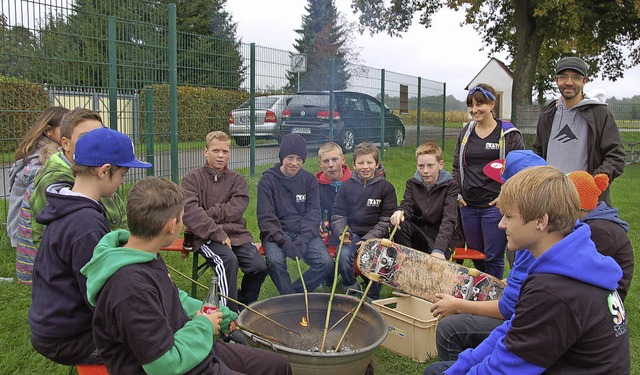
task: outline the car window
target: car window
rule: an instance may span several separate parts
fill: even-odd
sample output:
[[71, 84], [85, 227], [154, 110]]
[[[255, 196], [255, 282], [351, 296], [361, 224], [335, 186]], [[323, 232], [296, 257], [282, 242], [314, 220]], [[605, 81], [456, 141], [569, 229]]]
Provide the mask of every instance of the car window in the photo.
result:
[[290, 107], [324, 107], [329, 108], [329, 96], [325, 94], [314, 95], [304, 94], [294, 96], [289, 104]]
[[356, 97], [348, 97], [347, 96], [343, 97], [343, 101], [342, 105], [344, 109], [348, 110], [357, 111], [362, 111], [366, 110], [364, 104], [360, 98]]
[[375, 101], [371, 99], [367, 98], [366, 97], [366, 101], [370, 111], [374, 113], [381, 113], [381, 106]]
[[[256, 108], [260, 108], [264, 109], [267, 108], [271, 108], [276, 102], [279, 98], [278, 97], [264, 96], [262, 97], [256, 97], [255, 100], [255, 104]], [[245, 101], [239, 108], [248, 108], [251, 106], [250, 105], [249, 101]]]

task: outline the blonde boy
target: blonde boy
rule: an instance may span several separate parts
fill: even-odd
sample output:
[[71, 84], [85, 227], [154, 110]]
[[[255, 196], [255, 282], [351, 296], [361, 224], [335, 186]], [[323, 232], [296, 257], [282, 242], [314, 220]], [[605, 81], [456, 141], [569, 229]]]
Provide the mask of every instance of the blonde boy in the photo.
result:
[[[231, 138], [223, 131], [212, 131], [206, 137], [206, 145], [204, 149], [205, 165], [190, 172], [181, 182], [181, 187], [185, 195], [185, 203], [184, 224], [195, 234], [194, 249], [204, 256], [208, 264], [218, 274], [221, 293], [248, 305], [258, 299], [261, 286], [267, 276], [267, 267], [264, 259], [253, 244], [253, 238], [247, 228], [243, 215], [249, 203], [248, 185], [244, 177], [238, 173], [227, 168], [231, 151]], [[223, 298], [222, 302], [237, 313], [239, 307], [234, 303]], [[237, 275], [239, 266], [244, 273], [240, 290], [237, 285]]]
[[448, 259], [451, 255], [451, 244], [458, 216], [457, 196], [460, 191], [459, 186], [450, 173], [445, 170], [441, 147], [432, 142], [427, 142], [419, 146], [416, 151], [416, 164], [417, 170], [412, 178], [407, 181], [403, 199], [398, 210], [394, 212], [390, 219], [392, 225], [400, 225], [395, 237], [396, 242], [431, 254], [442, 259]]

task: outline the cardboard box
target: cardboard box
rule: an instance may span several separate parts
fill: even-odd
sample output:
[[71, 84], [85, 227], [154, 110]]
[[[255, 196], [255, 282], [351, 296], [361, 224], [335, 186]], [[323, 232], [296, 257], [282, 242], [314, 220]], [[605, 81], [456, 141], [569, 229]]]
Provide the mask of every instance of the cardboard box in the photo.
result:
[[432, 303], [412, 296], [397, 296], [372, 302], [373, 307], [380, 311], [388, 325], [389, 332], [382, 346], [398, 354], [410, 357], [415, 361], [425, 363], [428, 359], [437, 357], [436, 338], [436, 332], [437, 318], [433, 317], [430, 311]]

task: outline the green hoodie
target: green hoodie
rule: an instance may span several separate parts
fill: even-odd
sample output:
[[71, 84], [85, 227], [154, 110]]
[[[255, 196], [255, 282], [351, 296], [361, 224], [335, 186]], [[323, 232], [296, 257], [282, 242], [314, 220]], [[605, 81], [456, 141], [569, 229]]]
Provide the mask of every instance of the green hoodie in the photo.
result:
[[[31, 219], [32, 229], [32, 236], [34, 247], [38, 249], [45, 227], [36, 221], [36, 215], [40, 213], [47, 203], [45, 191], [51, 184], [64, 181], [73, 183], [75, 180], [69, 160], [65, 156], [61, 150], [49, 157], [34, 179], [34, 190], [29, 201], [32, 213]], [[105, 207], [107, 211], [107, 218], [110, 230], [123, 229], [129, 228], [127, 226], [126, 212], [123, 200], [116, 193], [113, 197], [105, 198], [101, 198], [100, 201]]]
[[[205, 316], [196, 316], [195, 312], [201, 309], [202, 302], [188, 296], [186, 292], [179, 290], [180, 303], [191, 320], [174, 333], [174, 346], [157, 359], [147, 364], [143, 364], [144, 371], [150, 374], [182, 374], [193, 368], [208, 356], [214, 343], [213, 336], [214, 332], [213, 325]], [[121, 246], [128, 241], [130, 234], [127, 230], [116, 230], [105, 235], [100, 241], [94, 250], [92, 259], [80, 270], [87, 278], [87, 295], [90, 305], [96, 306], [100, 291], [112, 276], [121, 268], [128, 265], [146, 263], [157, 259], [157, 254]], [[236, 319], [238, 315], [222, 305], [219, 310], [223, 313], [223, 320], [220, 326], [223, 333], [228, 332], [230, 322]]]

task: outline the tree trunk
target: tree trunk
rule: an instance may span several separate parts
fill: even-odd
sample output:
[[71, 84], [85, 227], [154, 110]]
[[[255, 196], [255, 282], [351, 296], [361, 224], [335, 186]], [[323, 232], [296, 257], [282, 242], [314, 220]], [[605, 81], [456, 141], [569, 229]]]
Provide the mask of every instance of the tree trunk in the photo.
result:
[[516, 118], [516, 106], [520, 104], [532, 104], [532, 90], [535, 77], [537, 63], [542, 43], [544, 39], [542, 34], [539, 30], [542, 26], [537, 24], [536, 20], [533, 15], [533, 6], [529, 0], [515, 0], [514, 9], [514, 16], [513, 20], [516, 34], [516, 41], [517, 45], [514, 57], [514, 78], [512, 90], [512, 119]]

